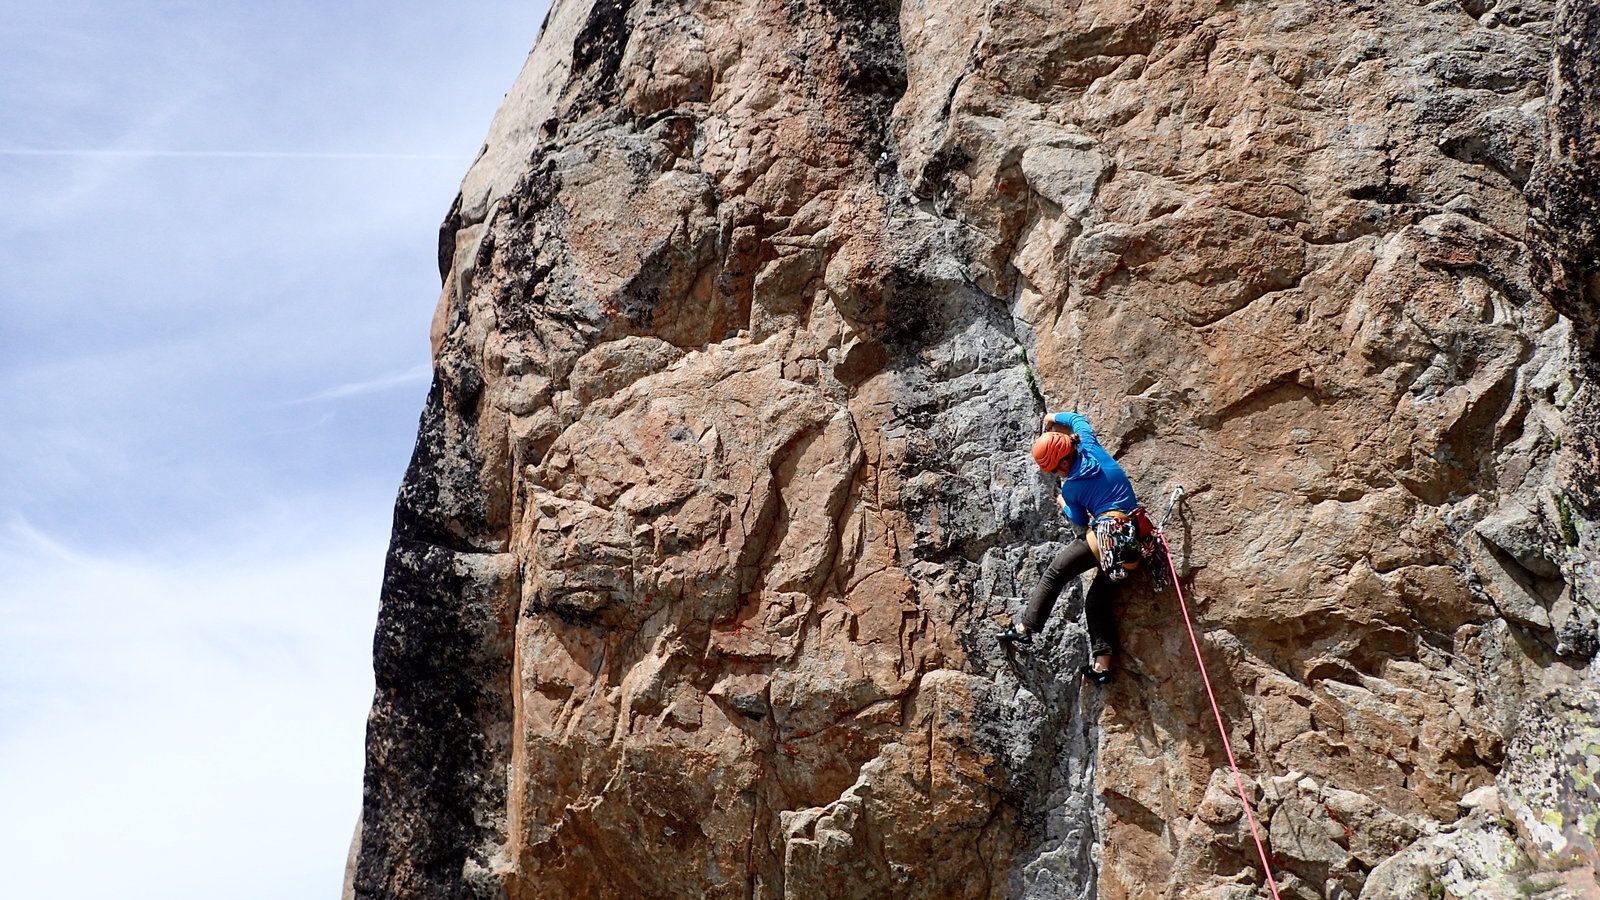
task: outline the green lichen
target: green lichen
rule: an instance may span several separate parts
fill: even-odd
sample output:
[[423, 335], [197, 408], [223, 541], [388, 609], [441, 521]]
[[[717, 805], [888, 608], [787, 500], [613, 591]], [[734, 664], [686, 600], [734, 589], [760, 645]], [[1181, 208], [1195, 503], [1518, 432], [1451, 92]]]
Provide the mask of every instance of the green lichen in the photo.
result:
[[1030, 391], [1041, 406], [1046, 405], [1045, 398], [1040, 389], [1034, 372], [1027, 360], [1025, 351], [1019, 346], [1017, 354], [1017, 362], [1023, 369], [1026, 382]]
[[1445, 900], [1446, 896], [1446, 887], [1441, 881], [1433, 880], [1428, 882], [1423, 886], [1424, 896], [1430, 900]]
[[1553, 498], [1556, 507], [1558, 520], [1562, 538], [1568, 546], [1577, 546], [1579, 542], [1579, 536], [1571, 509], [1564, 494], [1556, 493]]
[[1534, 897], [1549, 892], [1561, 883], [1557, 880], [1548, 880], [1530, 879], [1518, 883], [1517, 888], [1520, 895], [1524, 897]]
[[1577, 392], [1577, 386], [1569, 380], [1563, 382], [1559, 393], [1555, 400], [1555, 404], [1558, 409], [1565, 409], [1574, 398]]
[[1538, 817], [1541, 822], [1558, 830], [1562, 828], [1564, 821], [1562, 814], [1558, 811], [1554, 810], [1545, 810], [1540, 813]]

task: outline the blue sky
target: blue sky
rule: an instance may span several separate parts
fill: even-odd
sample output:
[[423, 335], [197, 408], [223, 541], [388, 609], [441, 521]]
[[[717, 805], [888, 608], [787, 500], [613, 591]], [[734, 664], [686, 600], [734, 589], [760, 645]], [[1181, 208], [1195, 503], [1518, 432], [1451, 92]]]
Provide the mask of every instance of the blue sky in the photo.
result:
[[438, 292], [436, 228], [537, 33], [545, 2], [274, 3], [57, 0], [50, 4], [6, 2], [0, 24], [0, 550], [0, 897], [335, 897], [358, 804], [364, 718], [371, 688], [370, 641], [390, 512], [428, 382], [427, 327]]

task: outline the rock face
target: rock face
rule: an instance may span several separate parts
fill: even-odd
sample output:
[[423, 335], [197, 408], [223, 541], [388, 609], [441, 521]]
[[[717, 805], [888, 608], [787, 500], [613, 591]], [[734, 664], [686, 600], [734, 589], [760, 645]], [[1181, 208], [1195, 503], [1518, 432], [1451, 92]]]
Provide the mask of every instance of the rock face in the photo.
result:
[[1173, 596], [1136, 580], [1120, 593], [1121, 675], [1105, 690], [1082, 686], [1081, 586], [1071, 588], [1031, 654], [1007, 656], [993, 639], [1069, 533], [1026, 450], [1046, 408], [1087, 413], [1154, 513], [1176, 482], [1191, 495], [1167, 528], [1214, 683], [1285, 898], [1475, 891], [1518, 868], [1562, 866], [1571, 892], [1595, 857], [1600, 410], [1596, 275], [1600, 17], [1593, 4], [1512, 0], [1303, 2], [558, 0], [441, 232], [435, 379], [398, 504], [377, 632], [365, 796], [346, 892], [351, 897], [1255, 897], [1266, 889]]

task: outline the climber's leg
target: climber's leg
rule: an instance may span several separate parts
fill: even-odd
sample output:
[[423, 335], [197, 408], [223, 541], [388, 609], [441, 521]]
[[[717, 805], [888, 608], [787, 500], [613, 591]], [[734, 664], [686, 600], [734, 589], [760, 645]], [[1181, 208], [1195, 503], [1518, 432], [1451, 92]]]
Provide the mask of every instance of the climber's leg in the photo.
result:
[[1116, 622], [1112, 609], [1112, 605], [1117, 593], [1117, 584], [1102, 573], [1097, 572], [1088, 591], [1085, 604], [1085, 610], [1092, 662], [1086, 669], [1085, 674], [1101, 684], [1108, 680], [1112, 657], [1117, 648]]
[[1002, 640], [1025, 640], [1032, 634], [1042, 630], [1061, 592], [1070, 580], [1096, 566], [1096, 561], [1086, 542], [1080, 539], [1075, 541], [1058, 553], [1046, 568], [1042, 578], [1032, 591], [1026, 608], [1018, 622], [1000, 636]]

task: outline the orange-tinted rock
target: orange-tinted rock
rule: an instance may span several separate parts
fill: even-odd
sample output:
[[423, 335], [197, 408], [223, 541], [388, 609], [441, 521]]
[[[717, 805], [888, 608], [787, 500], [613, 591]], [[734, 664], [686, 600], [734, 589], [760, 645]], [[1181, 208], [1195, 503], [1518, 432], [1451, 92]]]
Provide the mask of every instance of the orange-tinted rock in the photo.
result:
[[[440, 236], [445, 285], [433, 331], [437, 373], [397, 512], [379, 627], [364, 809], [348, 894], [358, 897], [1255, 897], [1263, 877], [1174, 598], [1137, 580], [1121, 591], [1119, 676], [1107, 689], [1082, 687], [1081, 589], [1070, 589], [1029, 655], [1006, 655], [993, 640], [1068, 534], [1026, 449], [1046, 408], [1086, 412], [1153, 512], [1176, 482], [1190, 495], [1167, 531], [1251, 801], [1288, 897], [1374, 897], [1458, 859], [1450, 890], [1501, 877], [1489, 869], [1519, 852], [1592, 851], [1594, 823], [1539, 824], [1589, 796], [1550, 761], [1515, 765], [1548, 732], [1576, 748], [1595, 674], [1594, 329], [1592, 142], [1594, 19], [1575, 3], [1262, 3], [690, 2], [559, 0]], [[1494, 783], [1516, 822], [1462, 821], [1461, 799]]]

